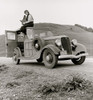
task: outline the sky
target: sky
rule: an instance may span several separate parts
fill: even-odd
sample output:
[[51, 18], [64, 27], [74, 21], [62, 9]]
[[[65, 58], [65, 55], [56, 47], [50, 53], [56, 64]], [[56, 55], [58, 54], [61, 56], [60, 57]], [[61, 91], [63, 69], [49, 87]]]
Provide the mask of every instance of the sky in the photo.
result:
[[70, 25], [79, 24], [88, 27], [92, 27], [93, 29], [93, 0], [0, 0], [0, 34], [5, 34], [5, 30], [16, 30], [20, 28], [21, 27], [21, 23], [22, 22], [18, 21], [22, 19], [24, 14], [24, 10], [29, 10], [30, 14], [33, 16], [35, 24], [36, 23], [44, 23], [42, 22], [50, 23], [54, 23], [64, 25]]

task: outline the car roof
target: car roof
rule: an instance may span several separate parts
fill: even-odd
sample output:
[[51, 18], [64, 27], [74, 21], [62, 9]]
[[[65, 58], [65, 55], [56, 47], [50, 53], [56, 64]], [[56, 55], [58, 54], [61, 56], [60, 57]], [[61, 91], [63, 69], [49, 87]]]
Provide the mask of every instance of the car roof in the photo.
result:
[[69, 37], [65, 35], [58, 35], [60, 36], [55, 36], [45, 37], [44, 40], [55, 39], [65, 37]]

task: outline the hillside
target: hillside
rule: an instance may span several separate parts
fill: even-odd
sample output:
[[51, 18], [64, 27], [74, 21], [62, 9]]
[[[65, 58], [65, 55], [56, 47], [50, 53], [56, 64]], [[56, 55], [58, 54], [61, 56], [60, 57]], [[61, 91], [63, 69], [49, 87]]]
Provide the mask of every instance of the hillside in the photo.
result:
[[[39, 23], [35, 24], [35, 25], [34, 29], [35, 33], [46, 32], [46, 31], [50, 31], [54, 33], [54, 35], [63, 35], [61, 34], [69, 36], [71, 40], [73, 39], [77, 39], [78, 41], [79, 42], [85, 45], [88, 51], [89, 55], [92, 55], [93, 57], [93, 33], [85, 31], [85, 30], [77, 26], [69, 25], [63, 25], [48, 23]], [[0, 38], [0, 56], [5, 56], [5, 50], [6, 52], [5, 47], [5, 35], [1, 35]]]
[[85, 30], [85, 31], [92, 32], [93, 32], [93, 28], [89, 27], [90, 28], [77, 24], [74, 25], [77, 26]]
[[0, 56], [2, 57], [6, 55], [5, 52], [6, 52], [5, 45], [5, 35], [0, 35]]

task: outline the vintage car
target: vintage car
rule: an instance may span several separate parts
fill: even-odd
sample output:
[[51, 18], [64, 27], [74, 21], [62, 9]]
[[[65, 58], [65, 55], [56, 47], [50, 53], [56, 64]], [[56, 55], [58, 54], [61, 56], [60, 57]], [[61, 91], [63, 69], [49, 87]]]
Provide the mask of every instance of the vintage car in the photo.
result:
[[20, 60], [31, 60], [36, 59], [38, 63], [39, 62], [43, 62], [46, 67], [49, 68], [53, 68], [57, 64], [58, 60], [71, 60], [75, 65], [79, 65], [83, 63], [84, 62], [86, 57], [88, 54], [86, 48], [83, 44], [78, 43], [76, 39], [74, 39], [70, 41], [69, 37], [65, 35], [54, 36], [52, 32], [50, 31], [45, 32], [41, 33], [35, 33], [35, 31], [30, 27], [27, 28], [27, 32], [26, 36], [24, 33], [17, 34], [17, 32], [15, 31], [10, 31], [6, 30], [6, 39], [7, 57], [12, 57], [15, 64], [19, 64], [20, 62]]

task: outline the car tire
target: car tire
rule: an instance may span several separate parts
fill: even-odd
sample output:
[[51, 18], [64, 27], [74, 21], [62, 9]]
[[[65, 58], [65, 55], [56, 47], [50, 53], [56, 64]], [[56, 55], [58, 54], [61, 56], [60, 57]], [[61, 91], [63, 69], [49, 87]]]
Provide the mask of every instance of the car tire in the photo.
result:
[[44, 65], [48, 68], [53, 69], [51, 68], [55, 67], [56, 63], [57, 65], [58, 58], [57, 57], [51, 49], [45, 49], [43, 53], [43, 59]]
[[18, 59], [19, 55], [18, 49], [14, 49], [13, 58], [12, 56], [13, 63], [17, 65], [18, 64], [20, 63], [20, 59]]
[[20, 58], [19, 60], [16, 56], [12, 56], [14, 57], [11, 59], [13, 59], [13, 63], [17, 65], [20, 64]]
[[[84, 62], [86, 58], [86, 56], [82, 56], [82, 57], [75, 59], [71, 59], [74, 64], [77, 65], [81, 65], [83, 62], [84, 64]], [[81, 52], [76, 55], [78, 55], [82, 53], [86, 53], [85, 52]]]

